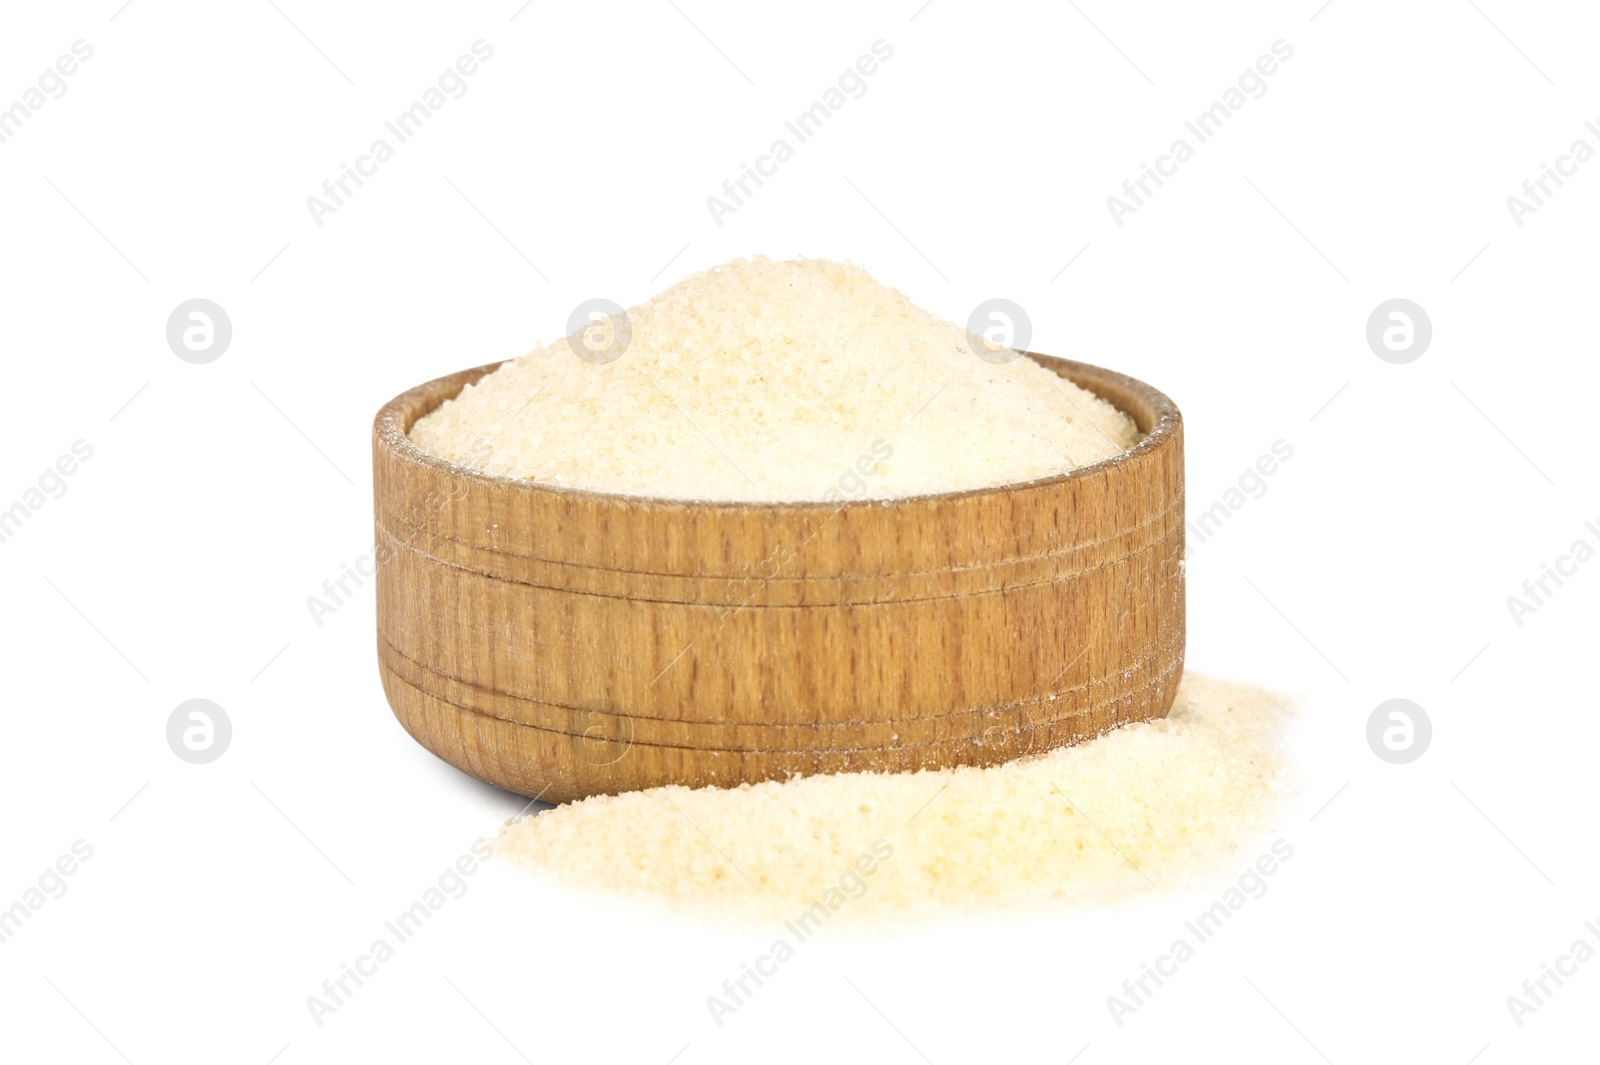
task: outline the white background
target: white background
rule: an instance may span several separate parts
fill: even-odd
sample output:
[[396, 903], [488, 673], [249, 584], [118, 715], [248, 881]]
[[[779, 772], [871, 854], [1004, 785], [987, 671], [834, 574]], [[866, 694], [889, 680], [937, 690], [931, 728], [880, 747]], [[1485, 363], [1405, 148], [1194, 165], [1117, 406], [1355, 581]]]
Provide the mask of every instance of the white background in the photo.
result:
[[[95, 53], [0, 149], [0, 292], [8, 379], [0, 506], [10, 506], [79, 438], [94, 454], [0, 550], [6, 673], [0, 907], [14, 903], [79, 838], [94, 854], [0, 951], [0, 1042], [6, 1059], [145, 1062], [481, 1061], [1011, 1060], [1536, 1061], [1592, 1055], [1600, 962], [1590, 962], [1519, 1028], [1504, 1001], [1600, 918], [1591, 779], [1600, 737], [1593, 680], [1600, 560], [1586, 565], [1518, 627], [1505, 601], [1600, 519], [1594, 468], [1594, 264], [1600, 161], [1588, 163], [1518, 228], [1505, 201], [1600, 118], [1594, 13], [1577, 4], [1316, 2], [1183, 5], [905, 3], [369, 4], [100, 2], [6, 7], [0, 32], [0, 107], [12, 103], [79, 38]], [[1303, 784], [1275, 830], [1296, 849], [1270, 887], [1121, 1028], [1104, 1003], [1224, 888], [1059, 916], [951, 919], [904, 932], [822, 937], [719, 1029], [704, 999], [772, 940], [540, 886], [493, 863], [320, 1028], [304, 1004], [474, 841], [523, 804], [433, 760], [392, 720], [377, 679], [371, 586], [317, 627], [305, 601], [372, 543], [368, 427], [378, 405], [412, 384], [559, 336], [570, 309], [593, 296], [633, 305], [693, 270], [753, 253], [850, 258], [950, 319], [997, 295], [1031, 310], [1037, 350], [1118, 367], [1166, 390], [1186, 412], [1190, 514], [1210, 505], [1279, 438], [1295, 455], [1190, 563], [1189, 665], [1301, 696], [1292, 752]], [[881, 37], [895, 53], [814, 140], [719, 228], [704, 203]], [[495, 53], [417, 136], [319, 228], [307, 200], [481, 37]], [[1280, 38], [1294, 56], [1139, 212], [1114, 225], [1105, 202]], [[1385, 765], [1366, 747], [1366, 717], [1393, 696], [1417, 700], [1434, 722], [1432, 747], [1413, 765]], [[1363, 337], [1369, 312], [1395, 296], [1418, 301], [1434, 322], [1432, 346], [1409, 366], [1380, 362]], [[233, 720], [233, 745], [212, 765], [185, 765], [164, 740], [172, 708], [196, 696], [217, 701]], [[163, 335], [172, 308], [196, 296], [221, 303], [233, 321], [232, 346], [209, 366], [180, 362]], [[1273, 836], [1241, 849], [1241, 869]]]

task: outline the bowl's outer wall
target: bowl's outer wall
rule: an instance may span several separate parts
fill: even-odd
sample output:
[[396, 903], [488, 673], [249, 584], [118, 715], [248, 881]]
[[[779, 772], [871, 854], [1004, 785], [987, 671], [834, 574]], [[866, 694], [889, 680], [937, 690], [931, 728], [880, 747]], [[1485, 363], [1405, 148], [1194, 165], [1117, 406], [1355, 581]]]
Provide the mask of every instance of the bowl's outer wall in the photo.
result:
[[1071, 474], [1027, 484], [886, 502], [791, 504], [692, 503], [570, 491], [488, 476], [425, 455], [404, 437], [415, 420], [494, 367], [481, 367], [424, 384], [387, 404], [374, 424], [378, 644], [382, 682], [395, 715], [419, 742], [452, 765], [502, 788], [555, 801], [671, 783], [726, 786], [809, 773], [988, 764], [1090, 738], [1115, 725], [1166, 714], [1181, 676], [1184, 650], [1184, 495], [1181, 415], [1169, 399], [1142, 383], [1096, 367], [1033, 355], [1041, 364], [1107, 398], [1133, 416], [1148, 436], [1127, 454]]

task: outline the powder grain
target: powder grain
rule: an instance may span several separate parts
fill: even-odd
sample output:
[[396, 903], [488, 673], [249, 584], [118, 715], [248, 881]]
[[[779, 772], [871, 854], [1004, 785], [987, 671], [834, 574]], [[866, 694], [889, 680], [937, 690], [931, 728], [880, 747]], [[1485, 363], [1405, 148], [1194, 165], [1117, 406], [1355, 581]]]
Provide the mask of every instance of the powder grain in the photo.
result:
[[[1118, 728], [1090, 742], [997, 766], [897, 774], [853, 773], [808, 777], [729, 789], [668, 787], [583, 800], [505, 824], [496, 851], [571, 886], [647, 898], [675, 908], [764, 920], [789, 920], [821, 902], [851, 916], [929, 910], [1083, 905], [1175, 886], [1218, 869], [1264, 823], [1279, 772], [1272, 738], [1286, 711], [1284, 699], [1266, 692], [1188, 674], [1169, 718]], [[864, 855], [874, 855], [869, 876], [847, 876]]]
[[976, 356], [965, 328], [928, 313], [852, 264], [818, 260], [776, 261], [756, 257], [694, 275], [626, 313], [632, 338], [616, 360], [597, 365], [573, 353], [607, 348], [618, 334], [614, 321], [540, 347], [494, 371], [416, 423], [409, 436], [424, 451], [482, 472], [564, 487], [633, 495], [716, 501], [783, 501], [896, 497], [996, 486], [1058, 474], [1120, 454], [1139, 438], [1132, 420], [1112, 406], [1024, 357], [998, 363]]

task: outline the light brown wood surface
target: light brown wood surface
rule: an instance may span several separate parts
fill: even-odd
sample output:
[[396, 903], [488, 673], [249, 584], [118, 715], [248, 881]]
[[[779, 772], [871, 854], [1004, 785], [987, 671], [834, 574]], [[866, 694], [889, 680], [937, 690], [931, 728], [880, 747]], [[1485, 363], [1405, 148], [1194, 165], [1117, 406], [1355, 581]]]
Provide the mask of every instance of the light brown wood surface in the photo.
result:
[[1129, 412], [1147, 436], [1128, 453], [1072, 473], [1026, 484], [898, 500], [837, 503], [702, 503], [583, 492], [490, 476], [423, 454], [405, 436], [416, 419], [495, 367], [486, 365], [423, 384], [388, 403], [374, 421], [378, 647], [383, 686], [398, 720], [428, 750], [469, 774], [509, 790], [554, 801], [666, 784], [730, 786], [799, 774], [989, 764], [1083, 740], [1119, 724], [1166, 714], [1176, 692], [1185, 652], [1182, 416], [1166, 396], [1136, 380], [1086, 364], [1029, 356]]

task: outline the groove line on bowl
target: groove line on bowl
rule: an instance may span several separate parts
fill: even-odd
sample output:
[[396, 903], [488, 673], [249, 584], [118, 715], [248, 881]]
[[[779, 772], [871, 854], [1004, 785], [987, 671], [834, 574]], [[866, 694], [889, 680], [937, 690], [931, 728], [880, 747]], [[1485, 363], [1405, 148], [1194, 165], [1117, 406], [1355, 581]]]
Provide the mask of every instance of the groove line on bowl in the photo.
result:
[[[780, 748], [717, 747], [658, 743], [633, 738], [627, 741], [627, 746], [733, 755], [757, 755], [779, 757], [829, 756], [905, 750], [910, 751], [945, 747], [958, 748], [968, 745], [985, 746], [970, 736], [953, 736], [922, 743], [895, 743], [872, 747]], [[1066, 727], [1083, 718], [1106, 715], [1109, 708], [1141, 696], [1171, 680], [1174, 673], [1181, 672], [1182, 661], [1167, 665], [1142, 684], [1124, 691], [1111, 700], [1063, 717], [1030, 725], [1021, 725], [1006, 731], [1012, 737]], [[585, 735], [508, 718], [481, 708], [454, 702], [409, 680], [386, 663], [381, 663], [396, 679], [422, 694], [458, 712], [499, 722], [506, 725], [576, 741], [587, 739]], [[1043, 753], [1053, 747], [1047, 747], [1036, 750], [1031, 748], [1012, 757]], [[1093, 735], [1098, 735], [1132, 721], [1123, 721], [1098, 730]], [[997, 750], [1006, 744], [990, 744]], [[1089, 737], [1081, 734], [1075, 743]]]
[[[1084, 683], [1003, 704], [964, 708], [950, 713], [900, 716], [895, 718], [801, 722], [716, 722], [651, 714], [643, 715], [617, 709], [605, 711], [498, 690], [422, 663], [380, 634], [380, 661], [413, 687], [442, 701], [507, 721], [555, 732], [564, 731], [497, 714], [483, 708], [456, 702], [443, 687], [433, 688], [422, 682], [431, 677], [463, 691], [513, 703], [552, 708], [560, 713], [593, 712], [637, 722], [709, 729], [717, 727], [753, 731], [760, 730], [791, 731], [799, 735], [837, 728], [937, 726], [944, 722], [997, 717], [1065, 699], [1102, 687], [1116, 688], [1115, 678], [1143, 673], [1151, 664], [1161, 667], [1148, 677], [1164, 677], [1171, 671], [1173, 639], [1155, 648], [1151, 654], [1123, 666], [1111, 675], [1092, 678]], [[1104, 704], [1096, 703], [1053, 720], [1066, 720], [1097, 709]], [[1147, 680], [1129, 690], [1142, 690], [1149, 685]], [[403, 663], [408, 669], [397, 668], [397, 663]]]
[[[568, 594], [674, 605], [770, 610], [799, 610], [822, 606], [856, 606], [944, 602], [1062, 583], [1139, 557], [1164, 544], [1164, 538], [1153, 538], [1132, 551], [1077, 569], [1064, 570], [1051, 576], [1007, 582], [1002, 576], [992, 585], [940, 595], [878, 596], [855, 598], [811, 598], [789, 603], [762, 603], [746, 599], [724, 600], [706, 597], [689, 599], [597, 590], [593, 588], [533, 580], [498, 569], [487, 569], [436, 555], [399, 536], [383, 521], [377, 528], [397, 550], [404, 550], [431, 562], [487, 578]], [[1131, 527], [1122, 535], [1103, 538], [1077, 548], [1008, 560], [1002, 563], [884, 574], [795, 576], [770, 578], [716, 575], [688, 575], [578, 564], [505, 552], [425, 530], [397, 518], [410, 531], [456, 544], [472, 553], [556, 567], [576, 575], [595, 573], [625, 577], [637, 576], [664, 580], [728, 585], [746, 581], [761, 586], [775, 584], [788, 589], [821, 587], [831, 583], [853, 585], [890, 580], [907, 584], [930, 576], [981, 573], [1063, 560], [1083, 550], [1131, 536], [1182, 509], [1181, 498], [1155, 518]], [[395, 517], [392, 511], [383, 510], [384, 518]]]

